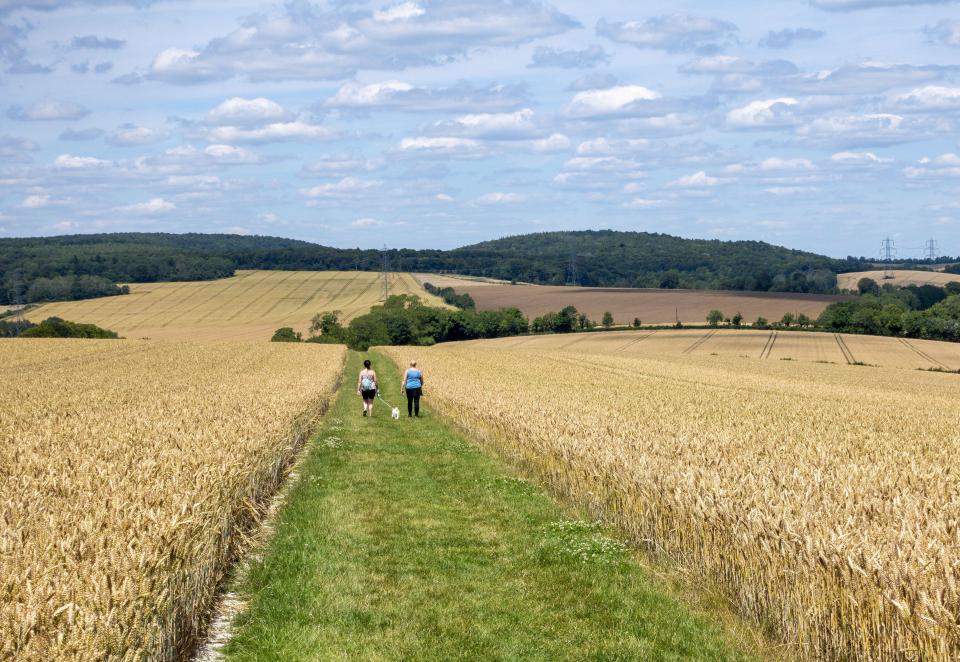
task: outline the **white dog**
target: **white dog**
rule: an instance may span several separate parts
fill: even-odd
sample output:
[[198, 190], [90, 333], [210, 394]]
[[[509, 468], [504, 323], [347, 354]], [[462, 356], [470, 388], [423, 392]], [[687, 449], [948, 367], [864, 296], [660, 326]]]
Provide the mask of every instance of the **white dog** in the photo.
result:
[[391, 412], [391, 416], [393, 420], [399, 420], [400, 418], [400, 410], [398, 407], [394, 407]]

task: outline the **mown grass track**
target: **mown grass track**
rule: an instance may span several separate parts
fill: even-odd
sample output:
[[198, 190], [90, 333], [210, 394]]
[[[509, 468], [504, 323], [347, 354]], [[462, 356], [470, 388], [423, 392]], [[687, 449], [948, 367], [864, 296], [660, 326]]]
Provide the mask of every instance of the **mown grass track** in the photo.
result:
[[[725, 643], [718, 627], [692, 614], [632, 561], [621, 544], [605, 536], [601, 526], [570, 517], [530, 484], [506, 475], [499, 466], [427, 409], [421, 418], [393, 421], [380, 401], [374, 419], [360, 418], [360, 402], [351, 388], [360, 357], [351, 353], [340, 395], [300, 469], [300, 478], [278, 518], [273, 539], [261, 558], [252, 562], [238, 588], [249, 604], [225, 653], [230, 660], [301, 660], [334, 659], [395, 660], [753, 660]], [[388, 401], [397, 400], [397, 371], [388, 359], [373, 356]]]

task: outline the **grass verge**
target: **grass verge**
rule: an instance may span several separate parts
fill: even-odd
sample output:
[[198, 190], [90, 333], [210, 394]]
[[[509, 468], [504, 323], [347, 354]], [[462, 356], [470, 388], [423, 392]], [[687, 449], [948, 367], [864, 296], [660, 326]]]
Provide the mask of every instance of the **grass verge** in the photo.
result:
[[[382, 660], [744, 660], [756, 658], [727, 644], [720, 626], [690, 612], [661, 583], [635, 564], [622, 544], [606, 536], [600, 525], [571, 517], [529, 483], [508, 476], [494, 461], [428, 410], [417, 419], [390, 420], [388, 409], [378, 402], [374, 418], [362, 418], [360, 401], [351, 387], [361, 356], [349, 353], [343, 387], [301, 469], [301, 477], [279, 515], [272, 541], [262, 556], [253, 562], [237, 590], [249, 606], [235, 621], [235, 635], [224, 650], [231, 661], [345, 659]], [[397, 369], [388, 358], [373, 355], [387, 399], [399, 405]]]

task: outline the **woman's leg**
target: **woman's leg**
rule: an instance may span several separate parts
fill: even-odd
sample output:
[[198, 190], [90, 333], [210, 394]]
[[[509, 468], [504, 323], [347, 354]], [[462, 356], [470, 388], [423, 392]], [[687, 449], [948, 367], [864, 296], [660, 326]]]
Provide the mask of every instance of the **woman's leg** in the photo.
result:
[[405, 393], [407, 398], [408, 417], [412, 416], [413, 411], [414, 393], [412, 389], [405, 389]]
[[418, 388], [414, 396], [413, 402], [414, 406], [415, 416], [419, 417], [420, 403], [420, 398], [421, 396], [420, 391]]

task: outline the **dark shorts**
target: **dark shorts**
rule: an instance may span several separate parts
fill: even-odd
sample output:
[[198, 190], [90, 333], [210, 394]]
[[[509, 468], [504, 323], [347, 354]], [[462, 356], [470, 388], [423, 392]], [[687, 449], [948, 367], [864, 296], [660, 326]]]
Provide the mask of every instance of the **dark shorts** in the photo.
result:
[[376, 388], [372, 390], [362, 390], [361, 393], [363, 400], [371, 400], [375, 399], [377, 392]]
[[421, 386], [416, 388], [409, 388], [405, 389], [407, 397], [422, 397], [422, 390]]

